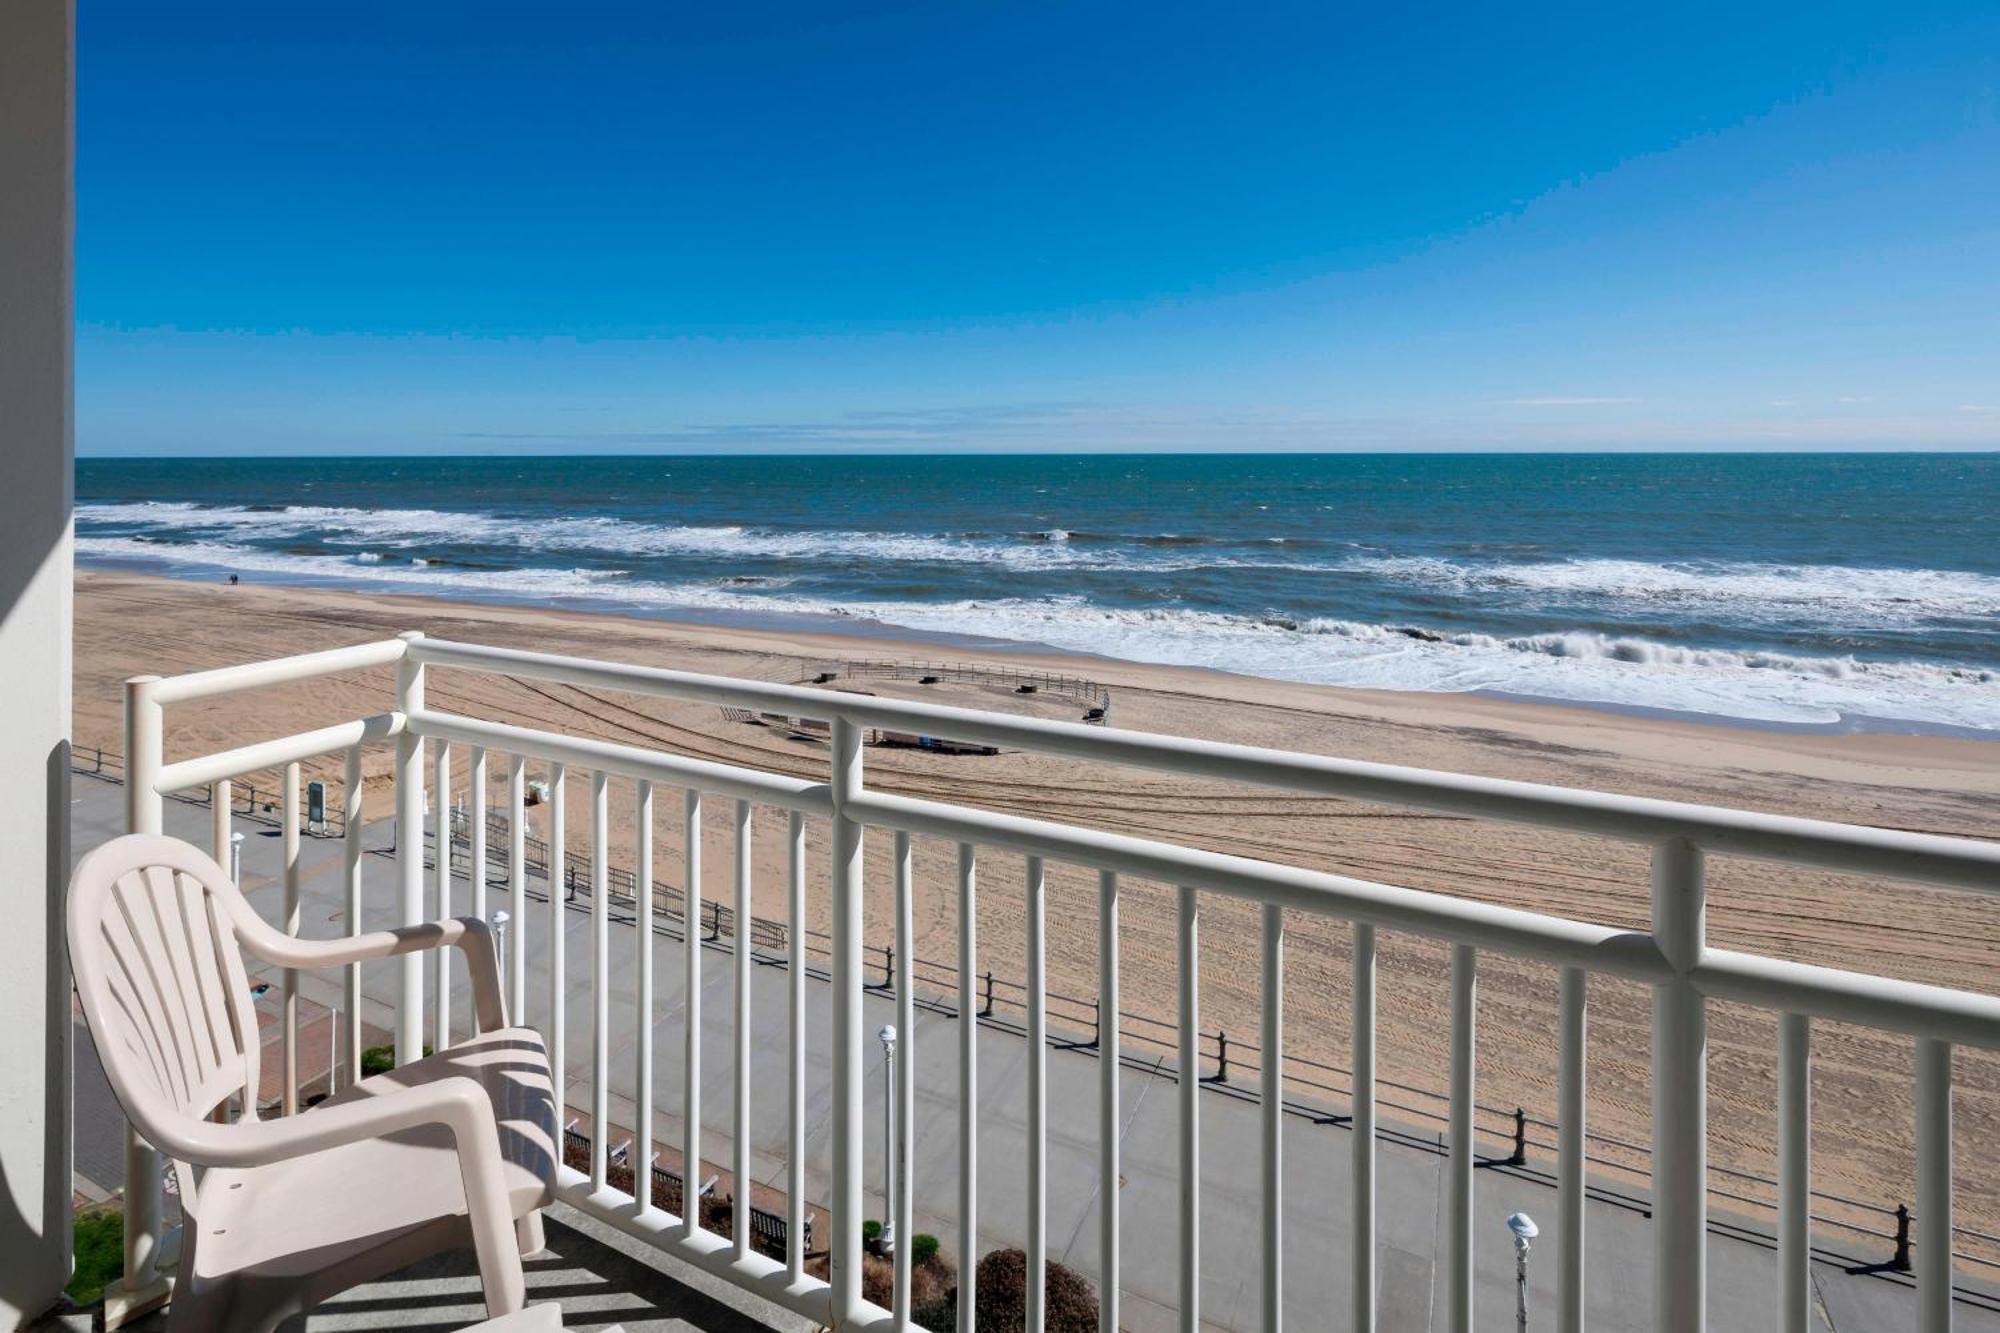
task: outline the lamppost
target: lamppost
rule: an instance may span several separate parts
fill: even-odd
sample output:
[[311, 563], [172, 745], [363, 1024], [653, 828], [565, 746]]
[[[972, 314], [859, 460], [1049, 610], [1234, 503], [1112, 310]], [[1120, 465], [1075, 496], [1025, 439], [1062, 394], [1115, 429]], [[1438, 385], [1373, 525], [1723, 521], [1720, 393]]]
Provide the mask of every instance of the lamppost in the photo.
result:
[[1527, 1290], [1527, 1264], [1531, 1241], [1538, 1235], [1538, 1227], [1531, 1217], [1523, 1212], [1517, 1212], [1506, 1218], [1506, 1224], [1514, 1239], [1517, 1261], [1517, 1333], [1527, 1333], [1528, 1325]]
[[[499, 909], [492, 914], [492, 923], [495, 935], [495, 947], [498, 976], [503, 995], [505, 993], [507, 958], [507, 928], [511, 918], [507, 910]], [[513, 1022], [522, 1022], [521, 1016], [513, 1016]]]
[[897, 1066], [896, 1059], [897, 1030], [892, 1024], [884, 1024], [878, 1032], [885, 1058], [885, 1078], [883, 1223], [880, 1235], [880, 1250], [885, 1255], [893, 1254], [895, 1247], [896, 1130], [895, 1119]]
[[231, 881], [241, 885], [241, 863], [242, 845], [245, 837], [244, 833], [237, 832], [231, 834], [229, 850], [229, 870]]

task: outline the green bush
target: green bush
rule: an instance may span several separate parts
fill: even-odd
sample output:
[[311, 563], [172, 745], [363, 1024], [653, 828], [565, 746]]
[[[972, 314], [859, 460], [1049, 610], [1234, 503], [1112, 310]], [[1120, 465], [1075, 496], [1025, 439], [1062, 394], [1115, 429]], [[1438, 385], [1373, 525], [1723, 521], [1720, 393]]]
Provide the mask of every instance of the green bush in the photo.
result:
[[875, 1219], [868, 1219], [863, 1222], [862, 1235], [865, 1244], [873, 1245], [881, 1236], [883, 1229], [882, 1223]]
[[80, 1306], [92, 1305], [100, 1300], [105, 1287], [123, 1274], [122, 1211], [114, 1207], [79, 1213], [74, 1220], [74, 1273], [66, 1289], [70, 1299]]
[[936, 1236], [926, 1233], [919, 1233], [911, 1238], [911, 1260], [913, 1265], [920, 1266], [930, 1263], [938, 1254], [941, 1243]]
[[[382, 1045], [364, 1049], [361, 1059], [361, 1072], [365, 1078], [389, 1072], [396, 1067], [394, 1045]], [[429, 1043], [422, 1046], [422, 1054], [426, 1057], [434, 1053]]]

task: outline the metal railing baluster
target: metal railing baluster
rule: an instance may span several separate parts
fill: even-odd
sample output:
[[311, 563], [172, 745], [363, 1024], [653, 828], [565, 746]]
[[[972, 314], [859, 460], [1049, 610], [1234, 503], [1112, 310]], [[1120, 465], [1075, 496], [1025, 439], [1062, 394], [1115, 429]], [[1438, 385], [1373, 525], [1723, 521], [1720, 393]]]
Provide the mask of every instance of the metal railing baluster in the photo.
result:
[[895, 1066], [895, 1197], [884, 1204], [894, 1220], [896, 1246], [893, 1254], [892, 1315], [899, 1329], [909, 1327], [911, 1298], [911, 1253], [913, 1249], [913, 1194], [914, 1092], [916, 1075], [914, 1002], [911, 961], [914, 950], [913, 907], [914, 890], [910, 835], [898, 832], [895, 842], [895, 959], [894, 973], [896, 1025], [899, 1036]]
[[1024, 911], [1027, 982], [1027, 1187], [1025, 1326], [1027, 1333], [1042, 1333], [1046, 1316], [1047, 1189], [1046, 1010], [1046, 876], [1043, 858], [1030, 855], [1025, 860]]
[[734, 919], [733, 924], [734, 1002], [733, 1006], [734, 1076], [732, 1143], [732, 1172], [734, 1179], [732, 1240], [739, 1261], [750, 1254], [750, 1121], [751, 1083], [750, 1076], [751, 1018], [753, 819], [752, 804], [740, 798], [735, 805]]
[[1779, 1018], [1778, 1108], [1779, 1206], [1778, 1245], [1781, 1327], [1784, 1333], [1811, 1333], [1810, 1225], [1810, 1124], [1811, 1022], [1805, 1015], [1786, 1013]]
[[488, 888], [488, 810], [489, 804], [487, 750], [482, 745], [470, 748], [468, 783], [470, 795], [469, 806], [469, 874], [472, 897], [471, 915], [483, 921], [489, 917]]
[[[365, 790], [361, 746], [355, 744], [346, 751], [343, 781], [343, 877], [348, 935], [359, 935], [363, 929], [363, 849]], [[346, 1077], [350, 1086], [361, 1078], [362, 1017], [362, 964], [356, 963], [346, 966], [343, 989], [346, 1056]]]
[[600, 769], [591, 775], [592, 843], [590, 893], [592, 1032], [592, 1085], [591, 1089], [592, 1135], [590, 1173], [593, 1191], [605, 1189], [607, 1181], [610, 1126], [609, 1105], [610, 1059], [609, 838], [609, 776]]
[[1352, 1010], [1350, 1018], [1352, 1079], [1351, 1116], [1351, 1213], [1352, 1327], [1355, 1333], [1373, 1333], [1377, 1320], [1376, 1211], [1376, 929], [1368, 923], [1355, 923], [1352, 929]]
[[1562, 970], [1559, 983], [1558, 1158], [1558, 1333], [1583, 1333], [1586, 1239], [1587, 1028], [1588, 976], [1582, 968], [1568, 967]]
[[1652, 863], [1652, 931], [1656, 942], [1674, 977], [1654, 984], [1652, 999], [1652, 1128], [1654, 1165], [1655, 1333], [1698, 1333], [1706, 1324], [1706, 1003], [1688, 976], [1702, 961], [1705, 927], [1703, 853], [1686, 839], [1671, 839], [1655, 846]]
[[1285, 925], [1282, 906], [1267, 902], [1262, 911], [1261, 1002], [1261, 1062], [1262, 1194], [1262, 1325], [1267, 1333], [1280, 1333], [1283, 1323], [1283, 1005]]
[[1919, 1323], [1922, 1333], [1948, 1333], [1952, 1325], [1952, 1090], [1952, 1045], [1927, 1036], [1916, 1043], [1916, 1237], [1915, 1254]]
[[1446, 1191], [1447, 1329], [1452, 1333], [1473, 1333], [1472, 1295], [1475, 1137], [1473, 1116], [1476, 1072], [1476, 1000], [1477, 950], [1469, 944], [1453, 945], [1450, 966], [1450, 1070], [1449, 1155]]
[[[282, 930], [296, 939], [301, 929], [301, 767], [297, 761], [284, 766], [282, 799], [283, 913]], [[283, 1065], [283, 1113], [290, 1117], [300, 1110], [299, 1047], [299, 993], [297, 968], [285, 968], [281, 974]]]
[[[433, 758], [432, 788], [434, 793], [435, 901], [434, 920], [448, 919], [452, 914], [452, 832], [450, 744], [439, 740]], [[434, 1050], [443, 1051], [451, 1045], [451, 950], [431, 954], [434, 986]]]
[[518, 752], [510, 755], [508, 784], [510, 809], [508, 854], [512, 928], [508, 942], [509, 957], [506, 966], [509, 994], [509, 1019], [516, 1024], [526, 1024], [526, 968], [528, 921], [527, 907], [526, 812], [526, 755]]
[[[958, 964], [959, 994], [959, 1210], [961, 1270], [976, 1273], [978, 1261], [978, 1127], [977, 886], [977, 850], [973, 844], [963, 843], [958, 846], [958, 895], [959, 915]], [[976, 1283], [962, 1281], [959, 1286], [956, 1327], [964, 1333], [974, 1333], [976, 1322]]]
[[654, 846], [654, 789], [651, 781], [639, 780], [636, 790], [636, 850], [638, 889], [636, 897], [635, 964], [635, 1116], [632, 1167], [634, 1175], [635, 1212], [643, 1216], [652, 1205], [650, 1164], [653, 1157], [654, 1129], [654, 957], [654, 895], [652, 891]]
[[863, 790], [863, 766], [860, 730], [844, 716], [836, 714], [831, 723], [831, 782], [832, 969], [833, 973], [831, 1142], [832, 1188], [829, 1267], [831, 1324], [859, 1322], [863, 1315], [861, 1288], [861, 1233], [863, 1201], [863, 965], [863, 828], [846, 811]]
[[[162, 1157], [127, 1124], [124, 1133], [125, 1202], [123, 1228], [124, 1274], [105, 1290], [105, 1324], [112, 1329], [163, 1303], [171, 1292], [170, 1279], [159, 1271], [163, 1213]], [[163, 800], [157, 784], [163, 760], [163, 706], [159, 698], [160, 677], [140, 676], [125, 681], [124, 746], [128, 769], [125, 796], [127, 833], [160, 834], [163, 830]]]
[[789, 814], [787, 872], [788, 1060], [786, 1260], [787, 1282], [796, 1286], [804, 1272], [805, 1112], [805, 988], [806, 958], [805, 815], [796, 809]]
[[1121, 1228], [1120, 1177], [1122, 1137], [1120, 1085], [1121, 1074], [1119, 880], [1116, 874], [1105, 870], [1099, 874], [1099, 955], [1098, 1036], [1100, 1091], [1099, 1139], [1100, 1259], [1099, 1328], [1119, 1329], [1121, 1318]]
[[211, 856], [226, 871], [229, 865], [229, 847], [232, 828], [232, 782], [226, 778], [213, 783], [211, 794]]
[[682, 1235], [691, 1240], [702, 1230], [699, 1183], [702, 1178], [702, 1132], [701, 1061], [703, 993], [702, 941], [699, 926], [702, 898], [702, 793], [693, 787], [685, 789], [683, 812], [685, 875], [683, 906], [684, 990], [683, 1018], [684, 1036]]
[[1183, 1333], [1200, 1333], [1199, 1271], [1200, 1247], [1199, 1095], [1201, 1083], [1199, 1064], [1199, 915], [1196, 889], [1183, 885], [1178, 889], [1177, 948], [1179, 975], [1179, 1166], [1180, 1280], [1178, 1325]]
[[556, 762], [549, 769], [550, 803], [547, 834], [550, 851], [551, 879], [548, 900], [548, 938], [549, 1024], [545, 1037], [548, 1044], [554, 1106], [560, 1119], [566, 1119], [566, 962], [565, 897], [559, 868], [563, 865], [566, 839], [566, 765]]
[[[397, 738], [394, 780], [396, 803], [396, 842], [399, 895], [397, 923], [405, 926], [421, 924], [423, 917], [424, 738], [407, 725]], [[400, 958], [394, 1059], [399, 1067], [420, 1057], [423, 1040], [423, 954], [413, 952]], [[416, 632], [401, 634], [406, 651], [397, 664], [395, 709], [406, 717], [426, 706], [426, 667], [407, 650], [423, 636]]]

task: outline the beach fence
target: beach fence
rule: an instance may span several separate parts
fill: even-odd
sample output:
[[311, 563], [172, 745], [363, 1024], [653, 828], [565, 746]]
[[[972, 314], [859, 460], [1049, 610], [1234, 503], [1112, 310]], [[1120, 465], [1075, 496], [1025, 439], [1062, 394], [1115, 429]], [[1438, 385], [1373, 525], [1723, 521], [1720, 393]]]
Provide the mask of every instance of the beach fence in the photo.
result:
[[[1002, 664], [881, 659], [845, 659], [812, 663], [787, 672], [777, 679], [786, 685], [820, 687], [843, 681], [883, 680], [928, 685], [952, 683], [1010, 690], [1018, 694], [1056, 697], [1072, 705], [1085, 725], [1109, 726], [1111, 711], [1111, 692], [1103, 683], [1068, 674]], [[829, 729], [825, 722], [791, 710], [762, 710], [725, 704], [721, 710], [726, 721], [778, 725], [822, 735]], [[898, 743], [912, 745], [937, 738], [925, 737], [919, 728], [871, 728], [865, 737], [868, 743]], [[991, 753], [996, 746], [962, 747]]]

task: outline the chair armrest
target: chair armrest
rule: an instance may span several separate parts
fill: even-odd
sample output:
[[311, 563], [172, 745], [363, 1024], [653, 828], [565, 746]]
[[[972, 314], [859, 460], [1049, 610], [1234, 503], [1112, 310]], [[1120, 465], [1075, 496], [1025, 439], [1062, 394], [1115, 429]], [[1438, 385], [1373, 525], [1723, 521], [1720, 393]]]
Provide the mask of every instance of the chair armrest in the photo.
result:
[[499, 978], [497, 953], [491, 928], [477, 917], [460, 917], [333, 939], [302, 939], [283, 934], [252, 914], [254, 925], [239, 921], [239, 938], [251, 952], [268, 961], [292, 969], [320, 969], [455, 946], [466, 958], [480, 1031], [490, 1032], [506, 1026], [507, 1020]]
[[[489, 1314], [502, 1315], [521, 1309], [524, 1287], [496, 1118], [488, 1093], [475, 1078], [456, 1076], [317, 1107], [292, 1117], [227, 1124], [176, 1118], [155, 1144], [176, 1158], [212, 1167], [256, 1167], [430, 1125], [441, 1125], [451, 1134], [460, 1175], [466, 1218], [471, 1228]], [[394, 1188], [394, 1181], [355, 1181], [355, 1188]]]
[[157, 1125], [158, 1147], [170, 1155], [202, 1166], [233, 1168], [255, 1167], [429, 1125], [442, 1125], [452, 1132], [462, 1158], [483, 1143], [497, 1155], [497, 1125], [489, 1095], [475, 1078], [458, 1075], [361, 1098], [322, 1105], [290, 1117], [224, 1123], [180, 1119]]

